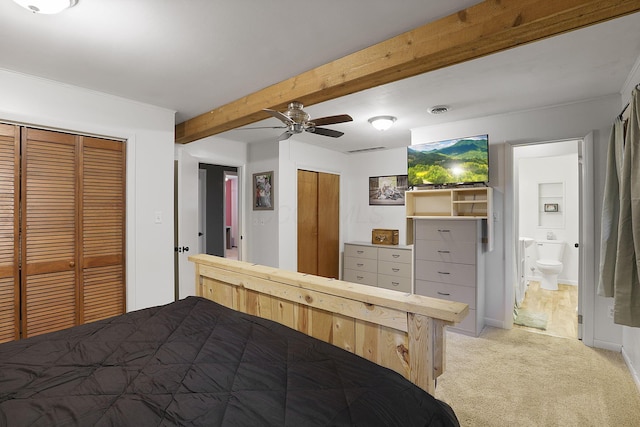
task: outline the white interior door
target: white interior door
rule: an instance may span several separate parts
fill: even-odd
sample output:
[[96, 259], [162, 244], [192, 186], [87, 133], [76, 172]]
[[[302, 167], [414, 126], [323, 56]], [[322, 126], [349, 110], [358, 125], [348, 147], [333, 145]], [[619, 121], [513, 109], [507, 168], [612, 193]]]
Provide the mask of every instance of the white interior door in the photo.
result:
[[178, 254], [178, 281], [179, 298], [184, 298], [191, 295], [195, 295], [195, 269], [194, 264], [188, 261], [188, 255], [197, 254], [199, 245], [198, 236], [198, 226], [199, 222], [198, 213], [199, 187], [198, 183], [199, 171], [199, 163], [197, 159], [182, 149], [179, 153], [178, 166], [178, 244], [177, 248]]

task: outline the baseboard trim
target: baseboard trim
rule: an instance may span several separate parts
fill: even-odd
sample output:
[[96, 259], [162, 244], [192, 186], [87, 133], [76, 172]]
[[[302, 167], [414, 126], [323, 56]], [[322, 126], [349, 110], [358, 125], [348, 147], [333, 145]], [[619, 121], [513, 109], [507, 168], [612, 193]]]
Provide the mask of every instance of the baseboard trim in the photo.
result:
[[622, 345], [605, 341], [595, 340], [594, 339], [593, 346], [594, 348], [598, 348], [612, 351], [617, 352], [621, 352], [622, 350]]
[[500, 320], [495, 319], [491, 319], [485, 318], [485, 326], [489, 326], [504, 329], [506, 329], [505, 322]]
[[624, 347], [623, 346], [621, 352], [624, 360], [630, 372], [638, 390], [640, 393], [640, 376], [639, 376], [626, 352]]

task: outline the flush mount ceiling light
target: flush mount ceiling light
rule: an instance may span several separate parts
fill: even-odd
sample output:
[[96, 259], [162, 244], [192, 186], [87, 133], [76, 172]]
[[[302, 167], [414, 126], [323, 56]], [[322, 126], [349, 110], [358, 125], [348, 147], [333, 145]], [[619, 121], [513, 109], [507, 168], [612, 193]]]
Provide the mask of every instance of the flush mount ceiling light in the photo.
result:
[[59, 13], [68, 8], [72, 7], [77, 4], [78, 0], [12, 0], [16, 3], [28, 10], [34, 13], [47, 14], [54, 14]]
[[378, 116], [368, 119], [368, 122], [372, 124], [375, 129], [383, 131], [389, 129], [398, 118], [391, 116], [386, 116]]
[[439, 114], [443, 114], [449, 111], [450, 107], [445, 105], [438, 105], [431, 107], [428, 111], [429, 113], [435, 115]]

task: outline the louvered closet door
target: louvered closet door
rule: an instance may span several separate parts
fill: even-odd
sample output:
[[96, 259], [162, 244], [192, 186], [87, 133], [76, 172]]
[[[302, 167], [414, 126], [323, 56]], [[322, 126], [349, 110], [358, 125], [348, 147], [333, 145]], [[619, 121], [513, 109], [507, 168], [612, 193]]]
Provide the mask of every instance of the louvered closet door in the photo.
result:
[[18, 221], [17, 214], [19, 210], [19, 147], [20, 147], [19, 130], [18, 126], [0, 124], [0, 342], [12, 341], [19, 338], [19, 283], [18, 260], [19, 248]]
[[82, 218], [82, 240], [83, 244], [82, 259], [83, 271], [82, 322], [89, 322], [124, 313], [125, 309], [125, 271], [124, 267], [125, 221], [125, 146], [123, 142], [84, 137], [83, 141]]
[[77, 136], [55, 132], [23, 128], [22, 141], [22, 279], [23, 338], [72, 326], [78, 323], [78, 289], [76, 272], [78, 257], [77, 241], [78, 201], [77, 165], [78, 161]]

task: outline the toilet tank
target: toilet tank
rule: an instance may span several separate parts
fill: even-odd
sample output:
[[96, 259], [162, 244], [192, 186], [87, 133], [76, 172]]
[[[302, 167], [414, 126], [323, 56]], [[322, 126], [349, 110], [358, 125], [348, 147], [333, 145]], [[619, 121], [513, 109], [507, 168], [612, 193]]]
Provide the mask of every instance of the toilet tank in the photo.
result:
[[545, 259], [558, 261], [562, 261], [563, 254], [565, 246], [565, 242], [558, 240], [541, 240], [537, 242], [538, 259]]

